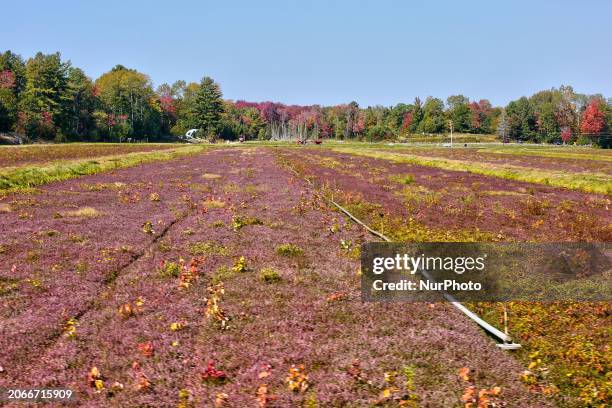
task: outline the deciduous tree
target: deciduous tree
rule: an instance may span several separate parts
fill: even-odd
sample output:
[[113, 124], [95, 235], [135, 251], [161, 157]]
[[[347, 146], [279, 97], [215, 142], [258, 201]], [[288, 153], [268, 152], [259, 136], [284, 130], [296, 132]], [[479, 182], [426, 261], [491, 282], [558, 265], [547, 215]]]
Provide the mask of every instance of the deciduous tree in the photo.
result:
[[536, 117], [532, 106], [526, 97], [521, 97], [519, 100], [510, 102], [506, 108], [506, 112], [510, 137], [519, 140], [527, 140], [533, 137], [536, 130]]
[[582, 132], [588, 134], [593, 134], [598, 135], [603, 131], [606, 124], [605, 115], [600, 107], [601, 101], [597, 99], [593, 99], [588, 105], [586, 109], [583, 114], [580, 127]]
[[96, 82], [96, 88], [104, 111], [107, 115], [117, 118], [123, 116], [127, 116], [127, 135], [121, 127], [121, 132], [109, 136], [120, 140], [127, 136], [136, 137], [156, 137], [160, 131], [160, 115], [154, 104], [155, 100], [155, 94], [148, 76], [133, 69], [129, 69], [121, 65], [117, 65], [110, 71], [102, 75]]
[[453, 123], [454, 129], [459, 132], [469, 132], [471, 129], [471, 111], [469, 105], [469, 99], [463, 95], [452, 95], [447, 98], [448, 111], [447, 112], [448, 117]]
[[428, 97], [423, 107], [423, 118], [419, 126], [419, 131], [426, 133], [438, 133], [444, 131], [445, 126], [444, 103], [439, 98]]
[[69, 109], [68, 103], [70, 99], [68, 92], [68, 73], [70, 66], [70, 62], [63, 62], [59, 53], [45, 55], [40, 52], [26, 62], [26, 85], [20, 100], [20, 113], [18, 123], [19, 130], [33, 137], [47, 139], [55, 137], [58, 129], [67, 129], [67, 113]]

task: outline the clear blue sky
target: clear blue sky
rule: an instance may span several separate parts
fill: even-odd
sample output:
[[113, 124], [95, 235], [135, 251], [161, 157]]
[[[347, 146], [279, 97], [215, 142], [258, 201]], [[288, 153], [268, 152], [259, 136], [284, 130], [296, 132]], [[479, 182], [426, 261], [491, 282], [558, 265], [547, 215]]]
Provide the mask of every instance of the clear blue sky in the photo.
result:
[[0, 19], [0, 50], [10, 49], [26, 58], [38, 51], [49, 52], [59, 51], [94, 79], [118, 63], [148, 73], [155, 85], [176, 80], [198, 81], [204, 75], [210, 75], [221, 84], [225, 99], [269, 100], [300, 104], [336, 104], [355, 100], [361, 105], [389, 105], [431, 95], [445, 99], [450, 94], [462, 93], [471, 99], [488, 98], [495, 104], [505, 104], [512, 99], [563, 84], [572, 85], [577, 92], [612, 95], [612, 1], [531, 0], [527, 1], [357, 1], [178, 1], [33, 1], [22, 0], [3, 3]]

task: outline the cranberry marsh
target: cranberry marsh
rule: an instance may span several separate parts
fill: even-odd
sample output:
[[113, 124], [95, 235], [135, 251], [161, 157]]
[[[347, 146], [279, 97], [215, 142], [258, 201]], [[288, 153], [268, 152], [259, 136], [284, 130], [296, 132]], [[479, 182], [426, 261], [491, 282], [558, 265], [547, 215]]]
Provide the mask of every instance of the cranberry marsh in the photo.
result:
[[[68, 388], [75, 392], [74, 406], [244, 406], [533, 407], [603, 407], [611, 403], [610, 303], [508, 303], [510, 334], [522, 344], [522, 350], [504, 351], [473, 322], [447, 303], [363, 303], [360, 297], [359, 245], [379, 239], [328, 204], [331, 197], [368, 225], [397, 241], [555, 241], [611, 242], [610, 203], [612, 163], [607, 151], [586, 148], [489, 145], [483, 148], [452, 148], [329, 143], [319, 146], [250, 143], [238, 145], [72, 145], [0, 148], [0, 388]], [[499, 303], [466, 305], [496, 326], [503, 318]]]

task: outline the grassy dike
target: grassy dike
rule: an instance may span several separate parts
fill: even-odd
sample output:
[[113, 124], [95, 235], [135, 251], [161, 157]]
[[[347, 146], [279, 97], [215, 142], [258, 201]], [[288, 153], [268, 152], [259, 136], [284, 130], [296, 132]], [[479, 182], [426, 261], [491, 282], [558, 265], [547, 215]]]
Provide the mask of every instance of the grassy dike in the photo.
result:
[[404, 163], [439, 168], [454, 171], [461, 171], [519, 181], [578, 190], [590, 193], [612, 194], [612, 181], [608, 175], [596, 173], [567, 173], [559, 171], [528, 169], [510, 165], [500, 166], [492, 164], [479, 163], [435, 157], [426, 157], [413, 154], [385, 152], [354, 148], [333, 148], [332, 151], [392, 161], [398, 163]]
[[190, 145], [187, 146], [158, 151], [130, 153], [103, 157], [92, 159], [85, 159], [69, 161], [59, 161], [44, 165], [31, 165], [0, 169], [0, 194], [26, 190], [52, 182], [70, 179], [86, 175], [90, 175], [102, 172], [125, 168], [158, 161], [164, 161], [187, 155], [199, 153], [211, 147], [206, 145]]
[[530, 156], [551, 158], [600, 161], [607, 162], [612, 162], [612, 157], [607, 150], [582, 147], [568, 147], [556, 148], [547, 146], [543, 147], [512, 147], [485, 147], [479, 150], [484, 153], [504, 154], [519, 156]]

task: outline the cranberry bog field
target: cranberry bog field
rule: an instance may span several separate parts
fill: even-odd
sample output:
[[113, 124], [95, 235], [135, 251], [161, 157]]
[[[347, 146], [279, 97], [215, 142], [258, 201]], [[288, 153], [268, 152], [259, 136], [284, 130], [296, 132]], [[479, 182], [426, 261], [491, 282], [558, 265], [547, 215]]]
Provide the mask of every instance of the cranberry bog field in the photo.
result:
[[63, 145], [40, 145], [0, 147], [0, 194], [5, 194], [12, 191], [32, 191], [34, 187], [56, 181], [63, 180], [106, 171], [133, 166], [154, 161], [167, 160], [184, 155], [199, 152], [206, 148], [205, 146], [189, 146], [173, 144], [110, 144], [79, 143]]
[[72, 144], [62, 144], [52, 145], [46, 144], [18, 146], [7, 146], [0, 148], [0, 161], [2, 167], [21, 166], [34, 163], [47, 163], [62, 160], [69, 160], [91, 158], [96, 158], [136, 152], [147, 152], [159, 150], [166, 150], [171, 148], [181, 146], [176, 144], [159, 144], [149, 143], [143, 144], [109, 143], [100, 144], [90, 143], [74, 143]]
[[[482, 149], [410, 148], [373, 145], [332, 149], [288, 150], [282, 153], [284, 161], [359, 218], [396, 241], [454, 241], [609, 242], [612, 237], [609, 194], [586, 193], [585, 190], [610, 191], [609, 164], [607, 152], [552, 148], [526, 148], [523, 156], [520, 148], [508, 148], [489, 151]], [[548, 395], [560, 406], [607, 406], [610, 401], [610, 326], [610, 303], [537, 303], [513, 302], [506, 305], [510, 314], [510, 332], [519, 338], [524, 347], [513, 355], [527, 366], [520, 379], [534, 392]], [[475, 304], [470, 307], [491, 322], [502, 324], [500, 304]], [[586, 173], [593, 162], [597, 162], [596, 173]], [[508, 164], [499, 158], [507, 157], [514, 162]], [[554, 183], [565, 184], [566, 188], [552, 187]], [[586, 163], [577, 162], [582, 154]]]
[[[273, 146], [190, 146], [150, 151], [144, 143], [141, 150], [94, 150], [77, 154], [60, 152], [23, 153], [20, 160], [0, 148], [0, 189], [0, 388], [69, 388], [77, 395], [61, 405], [85, 406], [352, 407], [604, 407], [611, 403], [610, 303], [508, 303], [511, 335], [524, 346], [518, 351], [503, 351], [477, 325], [447, 303], [362, 303], [360, 296], [359, 244], [378, 240], [327, 202], [333, 198], [366, 224], [398, 241], [565, 241], [610, 242], [612, 234], [609, 211], [610, 157], [603, 151], [555, 148], [467, 149], [401, 148], [387, 145]], [[472, 304], [467, 306], [497, 326], [502, 319], [499, 304]]]

